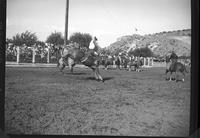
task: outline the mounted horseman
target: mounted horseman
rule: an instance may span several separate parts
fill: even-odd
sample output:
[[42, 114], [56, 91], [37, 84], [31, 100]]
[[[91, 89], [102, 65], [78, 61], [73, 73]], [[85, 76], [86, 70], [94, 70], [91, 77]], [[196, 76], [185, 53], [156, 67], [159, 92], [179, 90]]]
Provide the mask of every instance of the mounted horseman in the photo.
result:
[[[170, 72], [170, 76], [169, 81], [173, 80], [172, 79], [172, 73], [174, 72], [176, 76], [176, 81], [178, 81], [178, 74], [176, 73], [180, 72], [184, 75], [182, 76], [185, 76], [185, 72], [188, 73], [187, 69], [186, 69], [185, 65], [184, 65], [180, 62], [178, 62], [178, 57], [176, 53], [175, 53], [173, 49], [170, 54], [171, 55], [167, 55], [166, 58], [166, 81], [167, 79], [167, 73]], [[184, 78], [182, 78], [182, 81], [184, 81]]]

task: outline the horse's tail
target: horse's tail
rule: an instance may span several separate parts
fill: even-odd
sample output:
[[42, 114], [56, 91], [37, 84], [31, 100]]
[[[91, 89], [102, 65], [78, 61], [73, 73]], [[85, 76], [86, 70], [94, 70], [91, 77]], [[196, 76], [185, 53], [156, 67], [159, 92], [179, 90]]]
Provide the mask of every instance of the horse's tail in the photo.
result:
[[62, 57], [61, 58], [57, 60], [57, 67], [61, 66], [60, 65], [60, 60]]
[[59, 67], [60, 66], [59, 59], [57, 62], [57, 67]]
[[187, 73], [189, 73], [189, 71], [187, 69], [185, 64], [182, 64], [183, 66], [184, 71]]
[[59, 56], [57, 60], [57, 67], [61, 66], [60, 65], [60, 61], [59, 61], [62, 57], [64, 49], [65, 48], [63, 48], [59, 50]]
[[187, 66], [184, 66], [185, 72], [188, 73], [189, 73], [189, 72], [186, 67]]

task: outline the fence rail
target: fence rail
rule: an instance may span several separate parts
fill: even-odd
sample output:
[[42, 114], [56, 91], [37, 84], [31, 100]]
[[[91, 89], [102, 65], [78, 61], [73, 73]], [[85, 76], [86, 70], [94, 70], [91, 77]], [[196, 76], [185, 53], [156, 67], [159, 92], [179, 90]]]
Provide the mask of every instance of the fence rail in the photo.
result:
[[48, 47], [42, 50], [38, 50], [38, 48], [30, 47], [23, 47], [15, 46], [11, 49], [7, 48], [6, 51], [6, 61], [10, 61], [18, 63], [56, 63], [57, 61], [57, 55], [55, 55], [52, 53], [50, 48]]
[[[6, 61], [9, 61], [16, 62], [16, 64], [23, 63], [50, 63], [57, 63], [57, 55], [53, 55], [52, 51], [50, 47], [44, 47], [42, 51], [38, 52], [38, 48], [34, 48], [34, 47], [29, 48], [21, 46], [22, 47], [16, 46], [14, 46], [12, 51], [7, 49], [6, 54]], [[145, 57], [147, 58], [142, 57], [142, 58], [144, 65], [142, 67], [146, 68], [151, 67], [164, 67], [165, 65], [165, 63], [163, 62], [156, 62], [155, 63], [154, 58], [150, 57]], [[138, 58], [140, 57], [135, 57]]]

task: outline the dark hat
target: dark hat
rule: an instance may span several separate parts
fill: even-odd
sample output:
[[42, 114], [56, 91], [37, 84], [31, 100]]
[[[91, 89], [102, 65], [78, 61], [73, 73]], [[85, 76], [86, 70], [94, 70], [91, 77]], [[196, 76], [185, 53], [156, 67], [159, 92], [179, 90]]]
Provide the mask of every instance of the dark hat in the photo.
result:
[[94, 40], [98, 40], [97, 39], [95, 35]]

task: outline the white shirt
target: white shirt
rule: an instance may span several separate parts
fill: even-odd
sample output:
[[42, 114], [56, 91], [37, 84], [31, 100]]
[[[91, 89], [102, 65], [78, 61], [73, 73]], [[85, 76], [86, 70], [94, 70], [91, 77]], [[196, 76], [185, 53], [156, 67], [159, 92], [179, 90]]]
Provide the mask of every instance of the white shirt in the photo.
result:
[[113, 57], [109, 55], [108, 54], [108, 58], [111, 59]]
[[89, 49], [94, 49], [95, 45], [94, 45], [93, 41], [91, 41], [89, 47]]

